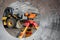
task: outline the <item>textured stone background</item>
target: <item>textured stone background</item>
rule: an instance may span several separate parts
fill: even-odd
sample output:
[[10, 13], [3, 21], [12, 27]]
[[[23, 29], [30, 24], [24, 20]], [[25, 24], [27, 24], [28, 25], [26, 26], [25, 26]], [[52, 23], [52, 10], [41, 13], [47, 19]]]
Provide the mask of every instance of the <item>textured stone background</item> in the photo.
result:
[[[33, 5], [39, 9], [40, 13], [46, 15], [44, 14], [49, 12], [50, 13], [49, 11], [53, 10], [57, 12], [59, 12], [60, 10], [60, 1], [58, 0], [0, 0], [0, 16], [2, 15], [5, 8], [11, 3], [17, 1], [22, 1], [20, 2], [28, 1]], [[0, 17], [0, 18], [1, 18], [2, 17]]]

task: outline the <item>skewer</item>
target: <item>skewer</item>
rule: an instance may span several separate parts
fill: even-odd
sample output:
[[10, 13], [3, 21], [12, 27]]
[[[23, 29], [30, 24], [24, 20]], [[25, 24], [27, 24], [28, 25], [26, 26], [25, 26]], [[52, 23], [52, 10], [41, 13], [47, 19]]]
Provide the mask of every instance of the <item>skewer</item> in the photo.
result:
[[22, 33], [18, 38], [22, 38], [26, 32], [26, 31], [28, 28], [27, 26], [24, 31]]

